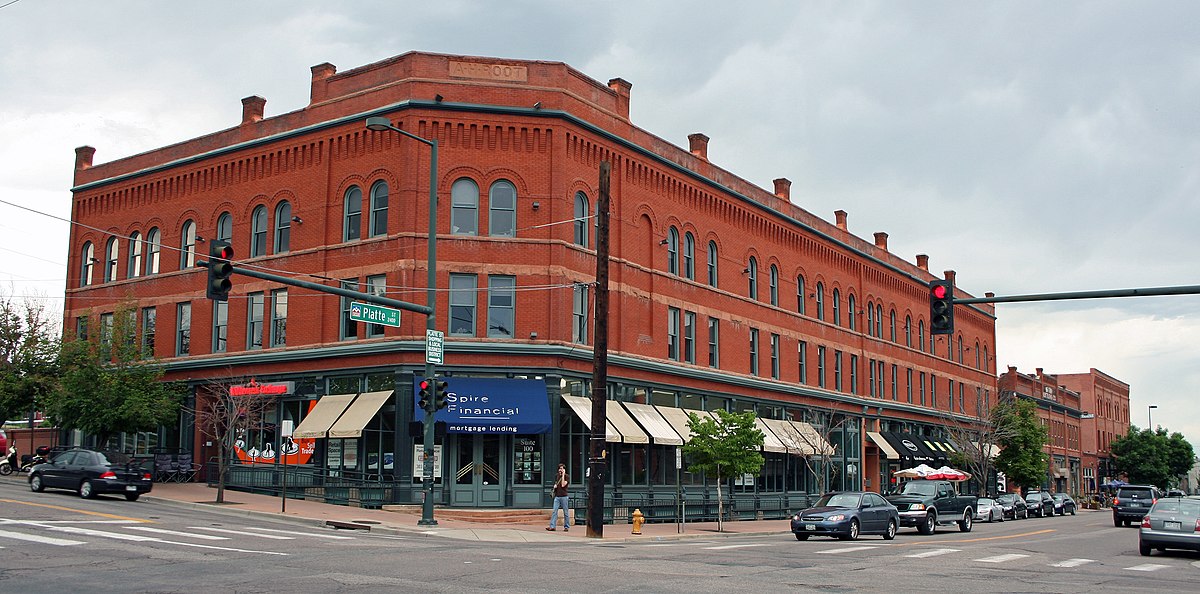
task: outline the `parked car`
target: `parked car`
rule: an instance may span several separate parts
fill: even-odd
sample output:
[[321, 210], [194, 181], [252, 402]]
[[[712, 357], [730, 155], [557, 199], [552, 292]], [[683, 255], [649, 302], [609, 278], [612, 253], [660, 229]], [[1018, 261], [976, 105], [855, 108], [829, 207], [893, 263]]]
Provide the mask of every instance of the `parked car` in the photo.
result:
[[[1184, 497], [1188, 495], [1185, 492], [1179, 489], [1168, 489], [1164, 497]], [[0, 446], [2, 446], [2, 442], [0, 442]]]
[[1054, 504], [1054, 512], [1059, 515], [1064, 515], [1068, 514], [1072, 515], [1076, 515], [1077, 504], [1067, 493], [1054, 493], [1052, 497]]
[[997, 521], [1002, 522], [1005, 514], [1003, 508], [995, 499], [983, 497], [977, 499], [977, 505], [975, 519], [977, 520], [991, 522]]
[[6, 434], [3, 429], [0, 429], [0, 452], [7, 452], [9, 447], [8, 440]]
[[894, 539], [899, 525], [899, 516], [896, 507], [874, 492], [832, 492], [822, 496], [813, 506], [793, 515], [791, 522], [792, 531], [798, 540], [806, 540], [811, 536], [832, 536], [847, 540], [855, 540], [862, 534], [878, 534], [888, 541]]
[[1030, 515], [1035, 515], [1039, 517], [1054, 516], [1054, 505], [1053, 498], [1047, 493], [1040, 491], [1029, 491], [1024, 498]]
[[152, 474], [123, 453], [107, 453], [84, 449], [71, 449], [54, 454], [48, 462], [34, 466], [30, 471], [28, 479], [32, 492], [41, 492], [47, 488], [75, 490], [82, 498], [92, 498], [99, 494], [108, 493], [123, 494], [128, 501], [136, 501], [140, 495], [152, 491]]
[[1119, 487], [1114, 497], [1112, 506], [1114, 526], [1127, 526], [1132, 522], [1140, 521], [1149, 509], [1161, 496], [1157, 487], [1150, 485], [1124, 485]]
[[996, 497], [996, 501], [1002, 508], [1006, 519], [1024, 519], [1028, 518], [1028, 508], [1024, 499], [1019, 494], [1013, 493], [1005, 493]]
[[888, 496], [887, 500], [898, 508], [901, 526], [916, 527], [919, 533], [924, 535], [933, 534], [937, 525], [945, 525], [957, 523], [961, 532], [970, 532], [975, 516], [976, 496], [959, 494], [954, 482], [945, 480], [930, 480], [918, 479], [903, 483], [900, 493]]
[[1144, 556], [1150, 556], [1153, 548], [1161, 552], [1168, 548], [1200, 551], [1200, 500], [1187, 497], [1159, 498], [1143, 517], [1139, 534], [1139, 553]]

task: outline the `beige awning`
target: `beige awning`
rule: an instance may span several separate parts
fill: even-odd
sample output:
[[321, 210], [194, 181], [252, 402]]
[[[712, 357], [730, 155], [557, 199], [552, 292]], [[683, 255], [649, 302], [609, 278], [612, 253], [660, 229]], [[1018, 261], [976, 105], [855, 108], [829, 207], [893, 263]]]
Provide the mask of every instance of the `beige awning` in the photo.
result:
[[649, 444], [650, 440], [649, 436], [643, 431], [624, 409], [619, 402], [612, 400], [607, 400], [607, 418], [622, 436], [623, 443]]
[[652, 405], [630, 402], [622, 402], [624, 406], [633, 417], [649, 434], [654, 444], [659, 445], [671, 445], [678, 446], [683, 444], [683, 440], [672, 427]]
[[773, 419], [755, 418], [757, 428], [764, 433], [764, 442], [762, 446], [763, 451], [779, 453], [788, 453], [788, 448], [776, 432], [772, 424]]
[[811, 424], [801, 421], [787, 421], [795, 430], [794, 438], [800, 447], [800, 455], [806, 456], [817, 455], [832, 455], [835, 451], [835, 447], [828, 442]]
[[876, 432], [866, 432], [866, 434], [870, 439], [881, 451], [885, 453], [887, 459], [900, 459], [900, 455], [886, 440], [882, 435]]
[[692, 434], [688, 423], [689, 421], [688, 412], [696, 413], [702, 421], [709, 417], [709, 413], [705, 411], [692, 410], [663, 406], [655, 406], [655, 408], [671, 426], [675, 431], [683, 439], [684, 443], [691, 440]]
[[[581, 420], [588, 429], [591, 430], [591, 400], [582, 397], [563, 395], [563, 399]], [[608, 416], [606, 426], [606, 442], [621, 442], [622, 438], [613, 425], [611, 416]]]
[[361, 436], [364, 428], [378, 412], [382, 406], [392, 394], [392, 390], [360, 394], [331, 427], [328, 432], [329, 438], [356, 438]]
[[325, 395], [318, 400], [316, 405], [293, 431], [293, 438], [325, 438], [328, 430], [338, 419], [355, 398], [356, 394], [342, 394], [340, 395]]

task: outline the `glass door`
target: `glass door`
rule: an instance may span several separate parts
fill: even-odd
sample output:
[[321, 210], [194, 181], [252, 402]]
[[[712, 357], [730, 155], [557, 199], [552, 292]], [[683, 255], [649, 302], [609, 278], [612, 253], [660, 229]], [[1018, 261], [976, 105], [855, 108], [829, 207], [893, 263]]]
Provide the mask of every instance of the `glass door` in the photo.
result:
[[504, 505], [507, 480], [506, 456], [504, 450], [506, 443], [505, 436], [489, 434], [462, 434], [457, 437], [454, 477], [452, 488], [452, 505], [466, 507], [496, 507]]

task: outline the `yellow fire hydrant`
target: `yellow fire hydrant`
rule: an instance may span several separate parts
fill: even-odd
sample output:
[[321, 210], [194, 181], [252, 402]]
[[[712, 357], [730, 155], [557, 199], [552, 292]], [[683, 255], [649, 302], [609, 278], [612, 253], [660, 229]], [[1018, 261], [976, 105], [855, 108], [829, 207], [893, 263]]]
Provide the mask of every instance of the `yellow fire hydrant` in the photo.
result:
[[632, 534], [637, 535], [642, 534], [641, 529], [644, 522], [644, 516], [640, 509], [636, 509], [632, 514]]

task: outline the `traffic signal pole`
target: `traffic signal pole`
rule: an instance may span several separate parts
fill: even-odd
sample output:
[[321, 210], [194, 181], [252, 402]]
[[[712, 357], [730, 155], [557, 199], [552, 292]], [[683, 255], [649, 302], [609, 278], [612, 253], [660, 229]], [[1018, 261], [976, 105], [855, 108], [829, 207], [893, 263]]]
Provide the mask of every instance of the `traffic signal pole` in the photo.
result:
[[1139, 297], [1200, 294], [1200, 285], [1185, 286], [1140, 288], [1073, 292], [985, 297], [979, 298], [953, 299], [953, 304], [998, 303], [1067, 300], [1124, 297]]

